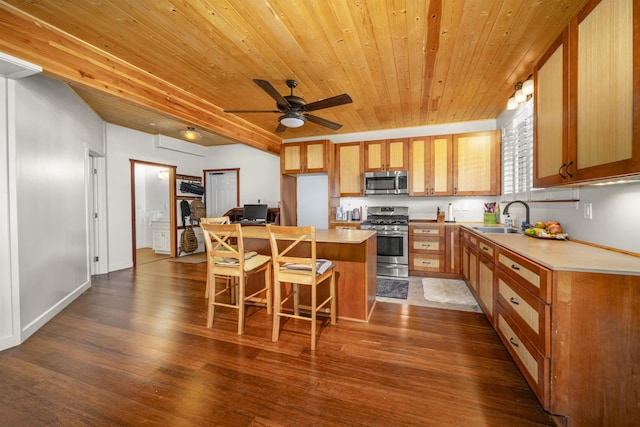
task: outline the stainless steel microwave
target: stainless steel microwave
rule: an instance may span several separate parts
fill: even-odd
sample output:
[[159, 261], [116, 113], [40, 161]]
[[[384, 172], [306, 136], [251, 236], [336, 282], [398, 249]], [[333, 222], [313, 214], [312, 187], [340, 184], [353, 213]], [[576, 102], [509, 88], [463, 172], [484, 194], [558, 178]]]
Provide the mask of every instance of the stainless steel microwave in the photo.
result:
[[364, 195], [389, 194], [408, 194], [408, 171], [385, 171], [381, 172], [365, 172], [364, 177]]

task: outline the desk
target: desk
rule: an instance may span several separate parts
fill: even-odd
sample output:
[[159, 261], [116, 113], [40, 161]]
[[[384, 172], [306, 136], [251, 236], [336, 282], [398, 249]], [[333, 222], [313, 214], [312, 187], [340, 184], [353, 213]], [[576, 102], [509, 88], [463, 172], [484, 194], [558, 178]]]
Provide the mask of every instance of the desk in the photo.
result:
[[[342, 229], [316, 229], [316, 243], [317, 257], [332, 260], [336, 266], [336, 283], [338, 310], [338, 318], [362, 321], [368, 321], [375, 304], [377, 272], [377, 240], [375, 231], [368, 230]], [[266, 227], [260, 226], [242, 226], [245, 250], [252, 250], [265, 255], [270, 255], [271, 251]]]

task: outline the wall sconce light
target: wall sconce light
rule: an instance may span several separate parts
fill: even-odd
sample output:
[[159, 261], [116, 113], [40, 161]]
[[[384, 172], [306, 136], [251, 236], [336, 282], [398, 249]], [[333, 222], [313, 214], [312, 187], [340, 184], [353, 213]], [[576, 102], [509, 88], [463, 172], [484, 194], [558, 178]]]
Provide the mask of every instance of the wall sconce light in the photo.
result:
[[514, 89], [514, 93], [507, 103], [507, 110], [513, 110], [517, 109], [519, 104], [525, 102], [530, 99], [533, 93], [534, 89], [534, 83], [532, 79], [532, 75], [530, 75], [525, 82], [519, 82], [515, 84]]
[[202, 138], [202, 134], [196, 131], [194, 127], [187, 127], [187, 129], [182, 131], [180, 131], [180, 133], [186, 140], [191, 141], [196, 141]]

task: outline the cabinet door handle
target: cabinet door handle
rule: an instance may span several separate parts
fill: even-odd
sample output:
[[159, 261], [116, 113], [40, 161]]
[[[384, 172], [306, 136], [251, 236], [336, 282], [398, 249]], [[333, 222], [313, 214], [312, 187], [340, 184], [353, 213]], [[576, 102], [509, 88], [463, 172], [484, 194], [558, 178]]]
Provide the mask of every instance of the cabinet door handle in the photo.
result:
[[562, 173], [562, 168], [563, 170], [566, 166], [566, 163], [563, 163], [560, 167], [558, 171], [558, 173], [561, 177], [561, 178], [565, 179], [568, 177], [564, 175]]
[[514, 304], [515, 305], [519, 305], [519, 302], [513, 297], [511, 297], [510, 300], [510, 302]]
[[488, 247], [484, 246], [481, 248], [485, 251], [488, 251], [490, 249]]
[[570, 173], [569, 168], [575, 163], [572, 161], [566, 166], [565, 170], [567, 174], [570, 178], [573, 178], [574, 175]]
[[514, 264], [513, 265], [512, 263], [511, 268], [515, 270], [520, 270], [520, 267]]
[[509, 341], [513, 346], [518, 347], [519, 347], [519, 344], [516, 342], [515, 341], [513, 337], [510, 337]]
[[489, 263], [489, 261], [487, 260], [483, 260], [485, 259], [481, 260], [482, 263], [488, 265]]

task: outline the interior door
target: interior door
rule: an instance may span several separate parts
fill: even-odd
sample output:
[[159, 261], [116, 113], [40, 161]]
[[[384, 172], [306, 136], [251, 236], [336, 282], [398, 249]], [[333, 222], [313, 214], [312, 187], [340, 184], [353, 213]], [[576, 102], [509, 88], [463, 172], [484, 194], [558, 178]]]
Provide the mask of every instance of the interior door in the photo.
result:
[[205, 188], [206, 186], [206, 203], [207, 217], [218, 217], [222, 216], [231, 209], [239, 206], [239, 192], [238, 188], [239, 176], [239, 169], [233, 169], [229, 170], [211, 170], [205, 171], [206, 177]]

